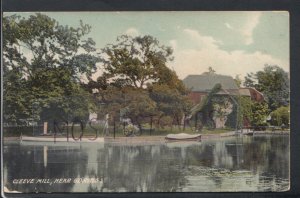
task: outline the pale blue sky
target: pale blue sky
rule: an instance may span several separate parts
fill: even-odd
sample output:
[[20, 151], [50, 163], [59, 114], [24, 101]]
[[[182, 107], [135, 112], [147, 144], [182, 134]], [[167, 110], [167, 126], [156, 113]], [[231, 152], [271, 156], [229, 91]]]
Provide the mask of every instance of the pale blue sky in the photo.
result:
[[[55, 19], [61, 24], [78, 27], [80, 18], [83, 22], [92, 25], [92, 32], [87, 36], [93, 38], [96, 42], [97, 48], [103, 48], [106, 44], [115, 42], [117, 36], [124, 34], [137, 35], [151, 35], [157, 38], [162, 44], [174, 47], [174, 61], [168, 64], [172, 68], [177, 72], [180, 78], [184, 78], [187, 74], [200, 74], [205, 71], [211, 65], [218, 73], [234, 76], [238, 74], [242, 76], [249, 72], [254, 72], [263, 68], [264, 64], [277, 64], [289, 72], [289, 16], [288, 12], [272, 12], [267, 12], [44, 12], [49, 16]], [[17, 13], [22, 16], [26, 17], [33, 13]]]

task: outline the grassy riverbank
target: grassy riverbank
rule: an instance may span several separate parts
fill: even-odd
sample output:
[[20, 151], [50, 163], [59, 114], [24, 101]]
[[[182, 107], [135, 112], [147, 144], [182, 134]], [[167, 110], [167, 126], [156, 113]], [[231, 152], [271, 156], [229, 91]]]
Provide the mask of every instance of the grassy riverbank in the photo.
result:
[[[175, 126], [173, 127], [167, 127], [155, 129], [145, 128], [139, 132], [139, 134], [132, 136], [165, 136], [168, 134], [177, 134], [181, 133], [194, 134], [210, 135], [212, 134], [216, 135], [225, 133], [236, 130], [232, 129], [217, 129], [211, 130], [204, 128], [201, 132], [197, 131], [193, 128], [189, 127], [184, 128], [182, 127]], [[62, 136], [66, 136], [68, 131], [70, 138], [72, 135], [77, 138], [80, 136], [82, 132], [82, 137], [95, 137], [97, 133], [99, 138], [105, 136], [105, 131], [103, 127], [93, 127], [86, 125], [82, 131], [79, 125], [73, 127], [69, 126], [56, 131], [57, 137]], [[5, 137], [20, 137], [21, 135], [26, 136], [37, 136], [42, 135], [43, 127], [27, 127], [21, 126], [23, 127], [5, 127], [3, 135]], [[110, 137], [125, 137], [122, 126], [117, 126], [113, 127], [110, 127], [107, 136]], [[268, 134], [274, 134], [274, 131], [268, 130], [262, 132]], [[54, 135], [54, 131], [48, 130], [48, 134]]]
[[[167, 127], [155, 129], [146, 128], [140, 131], [140, 136], [165, 136], [172, 133], [173, 134], [183, 133], [192, 134], [219, 134], [227, 132], [232, 131], [232, 129], [220, 129], [210, 130], [205, 128], [200, 132], [196, 131], [190, 127], [182, 128], [184, 127], [173, 126], [175, 127]], [[105, 136], [105, 131], [103, 127], [92, 127], [87, 125], [82, 131], [80, 126], [74, 126], [73, 128], [70, 126], [62, 128], [56, 131], [57, 136], [66, 135], [68, 131], [70, 137], [72, 136], [72, 132], [75, 137], [79, 137], [81, 133], [83, 133], [83, 137], [95, 136], [97, 132], [99, 136]], [[5, 127], [3, 133], [3, 137], [20, 137], [21, 135], [26, 136], [37, 136], [43, 133], [43, 127], [30, 127], [22, 126], [20, 127]], [[108, 136], [125, 137], [122, 126], [109, 127]], [[54, 131], [49, 129], [48, 133], [54, 135]]]

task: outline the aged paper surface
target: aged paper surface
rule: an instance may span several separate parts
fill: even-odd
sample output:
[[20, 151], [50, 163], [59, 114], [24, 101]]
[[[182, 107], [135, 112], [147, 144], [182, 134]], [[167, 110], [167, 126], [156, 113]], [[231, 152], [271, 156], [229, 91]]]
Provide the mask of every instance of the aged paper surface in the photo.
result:
[[198, 12], [31, 12], [4, 12], [3, 17], [3, 146], [3, 171], [4, 193], [63, 192], [249, 192], [279, 192], [289, 190], [290, 184], [290, 128], [289, 17], [288, 12]]

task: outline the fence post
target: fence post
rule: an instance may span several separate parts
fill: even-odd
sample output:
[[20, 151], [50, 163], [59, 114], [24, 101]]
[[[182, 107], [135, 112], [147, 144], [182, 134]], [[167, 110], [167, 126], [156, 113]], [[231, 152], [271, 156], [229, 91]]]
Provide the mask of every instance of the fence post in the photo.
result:
[[115, 116], [113, 120], [114, 126], [114, 131], [113, 129], [114, 138], [115, 140], [115, 134], [116, 130], [115, 123]]
[[69, 125], [68, 121], [66, 121], [66, 125], [67, 133], [67, 142], [69, 142]]
[[48, 126], [48, 122], [43, 122], [43, 135], [47, 135]]
[[186, 125], [186, 114], [184, 112], [183, 125], [183, 131], [185, 131]]
[[150, 126], [150, 137], [152, 134], [152, 125], [153, 119], [151, 115], [151, 118], [150, 123], [151, 121]]
[[197, 130], [197, 126], [198, 116], [198, 112], [196, 112], [195, 117], [195, 130]]

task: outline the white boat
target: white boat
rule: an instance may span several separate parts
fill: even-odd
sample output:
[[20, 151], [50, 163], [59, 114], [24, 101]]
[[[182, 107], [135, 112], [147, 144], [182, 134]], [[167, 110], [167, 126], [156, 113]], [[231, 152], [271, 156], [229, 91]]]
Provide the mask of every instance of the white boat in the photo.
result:
[[83, 138], [76, 140], [71, 137], [70, 136], [67, 140], [67, 137], [58, 137], [54, 138], [53, 136], [51, 137], [48, 136], [48, 137], [39, 136], [35, 137], [25, 136], [21, 136], [20, 140], [23, 141], [41, 142], [78, 142], [84, 142], [95, 143], [104, 142], [104, 138], [103, 137], [99, 137], [95, 139], [96, 138]]
[[171, 141], [201, 141], [201, 134], [195, 134], [193, 135], [184, 133], [181, 133], [177, 134], [168, 134], [165, 138], [166, 140]]

